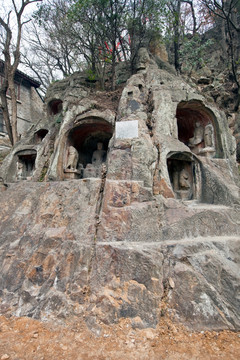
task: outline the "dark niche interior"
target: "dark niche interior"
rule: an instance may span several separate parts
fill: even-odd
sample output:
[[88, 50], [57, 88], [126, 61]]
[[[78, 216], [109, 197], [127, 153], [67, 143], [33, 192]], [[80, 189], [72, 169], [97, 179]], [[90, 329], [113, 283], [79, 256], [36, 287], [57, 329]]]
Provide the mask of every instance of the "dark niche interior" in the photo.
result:
[[[81, 172], [81, 169], [85, 169], [89, 164], [92, 164], [93, 154], [98, 148], [100, 142], [103, 149], [102, 150], [106, 155], [108, 148], [108, 144], [111, 137], [112, 137], [113, 131], [112, 125], [106, 121], [101, 119], [88, 119], [81, 121], [81, 123], [70, 131], [67, 140], [66, 149], [72, 146], [77, 150], [78, 154], [78, 160], [76, 168]], [[105, 154], [103, 161], [106, 161], [106, 156]], [[82, 172], [80, 177], [84, 177]]]
[[[221, 147], [216, 145], [220, 143], [220, 140], [218, 135], [219, 131], [216, 127], [216, 123], [214, 120], [214, 114], [208, 109], [199, 101], [195, 101], [197, 100], [187, 102], [183, 101], [178, 104], [176, 115], [177, 119], [178, 133], [178, 139], [186, 145], [190, 147], [193, 152], [197, 154], [201, 153], [201, 150], [207, 147], [212, 147], [217, 153], [217, 157], [222, 157], [222, 152]], [[210, 140], [210, 131], [212, 131], [212, 140]], [[206, 143], [206, 141], [211, 142], [211, 146]], [[199, 138], [196, 140], [197, 136]]]
[[61, 112], [62, 110], [62, 100], [58, 99], [57, 99], [50, 101], [48, 105], [48, 110], [50, 115], [55, 115]]
[[47, 135], [48, 131], [47, 129], [41, 129], [37, 131], [34, 135], [34, 143], [37, 144], [41, 143], [41, 142], [45, 137]]
[[194, 163], [191, 158], [187, 155], [179, 153], [173, 155], [167, 159], [168, 172], [172, 187], [177, 199], [187, 200], [191, 200], [195, 199], [196, 192], [195, 190], [196, 186], [195, 167]]
[[37, 153], [36, 150], [24, 150], [16, 154], [17, 158], [17, 180], [24, 180], [32, 176], [33, 172], [35, 169], [35, 162]]

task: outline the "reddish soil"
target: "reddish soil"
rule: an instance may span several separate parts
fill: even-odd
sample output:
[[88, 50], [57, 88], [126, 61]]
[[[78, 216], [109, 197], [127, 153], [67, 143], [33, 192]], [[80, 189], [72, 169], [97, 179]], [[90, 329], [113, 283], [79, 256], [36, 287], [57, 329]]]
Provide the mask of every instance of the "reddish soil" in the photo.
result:
[[142, 360], [149, 359], [154, 360], [171, 359], [175, 360], [188, 359], [194, 360], [223, 359], [227, 360], [234, 359], [240, 359], [240, 333], [235, 333], [230, 331], [214, 332], [205, 331], [200, 333], [190, 332], [181, 326], [176, 326], [167, 320], [163, 320], [157, 329], [132, 329], [128, 321], [124, 320], [118, 325], [110, 326], [102, 325], [100, 333], [98, 335], [99, 326], [92, 332], [82, 323], [76, 321], [62, 325], [46, 322], [41, 322], [27, 318], [13, 318], [8, 319], [2, 316], [0, 319], [0, 360], [86, 360], [91, 359], [108, 360], [112, 359], [117, 360]]

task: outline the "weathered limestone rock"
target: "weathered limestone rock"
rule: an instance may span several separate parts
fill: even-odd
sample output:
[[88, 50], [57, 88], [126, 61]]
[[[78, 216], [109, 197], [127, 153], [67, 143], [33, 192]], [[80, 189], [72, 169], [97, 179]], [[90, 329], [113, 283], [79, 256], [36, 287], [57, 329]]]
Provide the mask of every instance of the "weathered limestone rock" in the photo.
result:
[[[63, 319], [72, 316], [84, 317], [88, 325], [97, 322], [113, 323], [124, 317], [130, 318], [134, 327], [138, 323], [140, 327], [156, 326], [164, 307], [177, 319], [194, 329], [240, 329], [238, 310], [239, 257], [237, 250], [240, 240], [240, 221], [239, 180], [236, 162], [236, 143], [228, 128], [226, 117], [193, 88], [173, 73], [160, 68], [145, 50], [141, 49], [136, 74], [129, 78], [123, 91], [117, 109], [113, 106], [106, 107], [101, 101], [104, 97], [84, 86], [84, 78], [78, 73], [51, 86], [46, 99], [45, 116], [14, 148], [4, 161], [0, 171], [2, 182], [0, 218], [0, 252], [1, 276], [0, 285], [1, 311], [44, 319], [51, 318]], [[118, 134], [115, 127], [116, 122], [125, 130]], [[201, 136], [196, 136], [197, 127], [202, 129]]]
[[[208, 233], [211, 225], [208, 221], [210, 213], [202, 211], [197, 219], [205, 224], [206, 234], [202, 237], [190, 237], [190, 222], [188, 230], [184, 223], [181, 228], [186, 231], [186, 239], [172, 241], [160, 240], [153, 242], [154, 222], [150, 223], [152, 215], [148, 204], [148, 211], [142, 211], [136, 205], [131, 217], [130, 235], [118, 228], [113, 235], [119, 233], [115, 240], [125, 237], [125, 241], [108, 241], [108, 232], [103, 239], [101, 235], [105, 222], [111, 227], [111, 218], [107, 221], [102, 217], [98, 218], [98, 202], [101, 191], [100, 180], [82, 180], [38, 184], [30, 182], [27, 190], [23, 182], [13, 185], [3, 193], [1, 232], [1, 312], [44, 319], [56, 318], [61, 319], [72, 316], [84, 316], [87, 322], [94, 318], [106, 323], [113, 323], [123, 316], [132, 319], [133, 325], [137, 316], [141, 319], [141, 327], [156, 326], [165, 300], [176, 318], [195, 329], [208, 329], [239, 328], [238, 310], [239, 306], [237, 295], [239, 284], [239, 258], [237, 248], [239, 244], [239, 236], [215, 236]], [[172, 204], [172, 213], [168, 212], [165, 216], [169, 222], [182, 223], [184, 218], [191, 219], [191, 209], [185, 209], [186, 215], [182, 214], [185, 206], [181, 205], [178, 214]], [[149, 199], [149, 194], [141, 194], [141, 188], [136, 181], [131, 191], [136, 198], [143, 196], [142, 200]], [[239, 214], [232, 212], [232, 222], [239, 222]], [[122, 207], [123, 198], [118, 201], [115, 195], [116, 206]], [[175, 285], [172, 289], [168, 282], [171, 277]], [[124, 226], [124, 216], [116, 224]], [[223, 224], [226, 219], [218, 221], [215, 217], [217, 224]], [[148, 228], [144, 220], [148, 214]], [[9, 195], [12, 201], [9, 205]], [[143, 237], [138, 239], [137, 234]]]
[[193, 240], [181, 241], [179, 243], [169, 242], [164, 251], [164, 258], [169, 259], [167, 265], [169, 272], [167, 276], [173, 279], [175, 286], [172, 290], [168, 284], [168, 294], [169, 304], [176, 316], [189, 326], [199, 330], [203, 328], [208, 329], [239, 328], [240, 320], [238, 310], [240, 305], [238, 296], [239, 292], [239, 237], [213, 237], [205, 239], [201, 238]]

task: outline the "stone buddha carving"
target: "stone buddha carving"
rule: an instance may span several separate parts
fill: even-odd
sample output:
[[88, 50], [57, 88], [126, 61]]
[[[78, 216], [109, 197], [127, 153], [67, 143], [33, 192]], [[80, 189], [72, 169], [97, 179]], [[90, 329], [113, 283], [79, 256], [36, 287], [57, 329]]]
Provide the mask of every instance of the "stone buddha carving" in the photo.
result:
[[98, 144], [97, 142], [97, 150], [94, 151], [92, 157], [92, 164], [97, 167], [106, 161], [106, 152], [107, 151], [103, 150], [103, 143], [99, 142]]
[[179, 175], [179, 186], [180, 190], [189, 190], [191, 186], [190, 183], [189, 176], [188, 172], [184, 169], [182, 169]]
[[83, 176], [84, 178], [91, 177], [101, 177], [101, 173], [102, 165], [106, 160], [106, 156], [107, 152], [104, 150], [103, 149], [103, 143], [99, 142], [98, 144], [97, 142], [97, 148], [93, 153], [91, 161], [92, 162], [91, 164], [87, 164], [86, 168], [84, 169]]
[[212, 124], [209, 124], [205, 127], [204, 132], [204, 136], [205, 148], [208, 147], [212, 147], [210, 148], [214, 147], [214, 133]]
[[78, 151], [73, 146], [69, 146], [68, 149], [67, 161], [66, 165], [66, 169], [69, 170], [75, 171], [77, 169], [78, 157], [79, 159]]
[[190, 174], [186, 169], [187, 168], [181, 168], [182, 166], [175, 164], [176, 165], [173, 171], [173, 189], [178, 199], [186, 200], [190, 200], [192, 197], [192, 186], [193, 186]]
[[189, 139], [189, 144], [190, 146], [194, 146], [198, 145], [203, 141], [204, 135], [204, 129], [202, 125], [197, 121], [195, 125], [194, 134], [194, 136], [193, 137]]
[[206, 157], [212, 157], [215, 155], [216, 151], [215, 145], [214, 130], [213, 125], [210, 123], [206, 125], [204, 131], [204, 148], [200, 149], [199, 154]]
[[16, 177], [17, 181], [19, 181], [23, 179], [23, 165], [19, 160], [17, 163], [17, 168]]

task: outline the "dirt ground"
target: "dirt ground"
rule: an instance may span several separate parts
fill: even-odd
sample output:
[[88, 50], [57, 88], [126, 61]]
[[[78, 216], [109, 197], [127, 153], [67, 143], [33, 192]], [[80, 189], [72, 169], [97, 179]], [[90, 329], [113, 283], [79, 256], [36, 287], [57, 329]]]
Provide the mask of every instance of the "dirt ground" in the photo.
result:
[[176, 326], [169, 320], [163, 320], [156, 329], [132, 329], [128, 321], [124, 320], [119, 325], [109, 326], [104, 325], [102, 326], [92, 327], [93, 331], [90, 331], [85, 324], [76, 321], [62, 325], [46, 322], [41, 322], [27, 318], [6, 318], [0, 315], [0, 360], [86, 360], [90, 359], [107, 360], [111, 359], [118, 360], [142, 360], [149, 359], [154, 360], [171, 359], [175, 360], [188, 359], [194, 360], [223, 359], [227, 360], [234, 359], [240, 359], [240, 333], [235, 333], [230, 331], [214, 332], [207, 331], [198, 333], [190, 332], [181, 326]]

